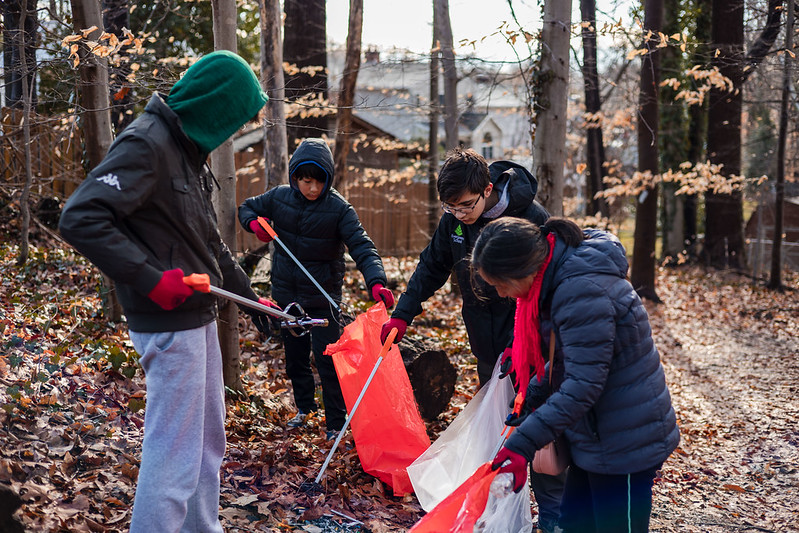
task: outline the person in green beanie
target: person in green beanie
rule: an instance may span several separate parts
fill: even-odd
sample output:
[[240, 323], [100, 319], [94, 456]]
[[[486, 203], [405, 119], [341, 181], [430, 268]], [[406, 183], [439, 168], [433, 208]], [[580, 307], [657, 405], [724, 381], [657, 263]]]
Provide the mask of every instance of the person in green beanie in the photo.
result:
[[[206, 162], [208, 155], [247, 122], [256, 117], [268, 100], [250, 66], [238, 55], [221, 50], [204, 56], [191, 66], [166, 96], [155, 92], [141, 115], [120, 134], [101, 163], [93, 169], [63, 207], [59, 229], [64, 238], [114, 281], [133, 343], [146, 376], [147, 396], [142, 453], [130, 532], [223, 532], [219, 519], [220, 467], [225, 450], [225, 412], [221, 354], [216, 328], [217, 300], [209, 294], [193, 292], [182, 280], [189, 273], [208, 273], [212, 284], [257, 301], [248, 279], [219, 234], [210, 195], [217, 184]], [[243, 306], [260, 332], [269, 330], [268, 317]]]

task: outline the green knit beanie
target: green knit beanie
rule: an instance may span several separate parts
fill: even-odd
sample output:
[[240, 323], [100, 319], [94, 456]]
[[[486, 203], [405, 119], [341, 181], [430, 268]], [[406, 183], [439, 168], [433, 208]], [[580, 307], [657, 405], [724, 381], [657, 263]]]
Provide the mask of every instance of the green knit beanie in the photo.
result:
[[222, 50], [211, 53], [203, 57], [187, 69], [181, 79], [174, 85], [167, 98], [168, 105], [180, 118], [185, 133], [204, 153], [208, 154], [220, 145], [248, 121], [252, 119], [266, 103], [268, 99], [253, 71], [243, 59], [234, 53]]

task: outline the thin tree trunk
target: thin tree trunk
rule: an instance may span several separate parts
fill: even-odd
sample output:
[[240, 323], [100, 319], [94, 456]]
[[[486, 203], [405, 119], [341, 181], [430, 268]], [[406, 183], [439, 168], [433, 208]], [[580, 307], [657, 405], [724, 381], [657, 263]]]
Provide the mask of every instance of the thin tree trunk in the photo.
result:
[[[638, 120], [638, 168], [640, 172], [650, 172], [653, 176], [659, 174], [658, 155], [658, 129], [659, 125], [658, 104], [658, 90], [660, 74], [660, 55], [657, 46], [659, 40], [658, 33], [662, 29], [663, 17], [663, 0], [645, 0], [645, 11], [644, 32], [651, 30], [652, 34], [644, 45], [649, 51], [642, 58]], [[630, 281], [640, 296], [659, 302], [655, 287], [655, 247], [657, 235], [657, 210], [658, 188], [656, 184], [651, 184], [637, 198], [633, 256]]]
[[431, 238], [437, 226], [440, 216], [437, 189], [437, 177], [439, 156], [438, 152], [439, 144], [439, 70], [440, 66], [439, 61], [440, 48], [438, 36], [436, 10], [434, 9], [433, 37], [430, 58], [430, 110], [428, 143], [429, 147], [428, 180], [429, 222], [429, 231]]
[[[288, 75], [286, 79], [286, 98], [290, 101], [311, 95], [324, 101], [328, 99], [326, 40], [326, 0], [284, 0], [285, 17], [283, 54], [285, 62], [304, 70]], [[289, 117], [287, 127], [289, 153], [293, 152], [301, 140], [308, 137], [320, 137], [328, 133], [328, 116], [323, 113], [319, 115], [309, 114], [304, 117], [297, 116]], [[307, 69], [317, 69], [313, 74]]]
[[[708, 117], [708, 100], [706, 97], [701, 104], [691, 106], [689, 112], [688, 143], [687, 160], [694, 164], [705, 160], [705, 141], [707, 137]], [[698, 207], [696, 194], [686, 194], [684, 201], [684, 240], [689, 257], [697, 258]], [[696, 19], [695, 26], [695, 39], [697, 43], [709, 43], [711, 34], [711, 22], [712, 4], [711, 0], [698, 0], [695, 6]], [[689, 63], [704, 65], [704, 61], [709, 57], [708, 44], [698, 44]]]
[[335, 169], [336, 181], [341, 188], [346, 188], [348, 169], [347, 161], [351, 146], [352, 109], [354, 101], [357, 78], [360, 66], [361, 46], [361, 39], [363, 23], [363, 0], [350, 0], [349, 11], [349, 21], [344, 71], [342, 77], [338, 99], [335, 148]]
[[[3, 35], [4, 43], [9, 43], [8, 47], [3, 45], [5, 100], [5, 106], [10, 107], [22, 107], [24, 94], [29, 93], [31, 97], [30, 104], [34, 110], [37, 106], [36, 73], [36, 42], [35, 35], [38, 30], [37, 0], [10, 0], [2, 2], [3, 24]], [[25, 48], [19, 48], [16, 44], [19, 33], [27, 34], [23, 40]], [[28, 71], [22, 69], [23, 56], [26, 63], [33, 67]], [[22, 78], [27, 77], [28, 91], [23, 91]], [[27, 15], [21, 20], [23, 9]]]
[[[723, 165], [722, 174], [728, 177], [741, 174], [742, 75], [744, 26], [744, 6], [742, 0], [713, 0], [712, 31], [712, 46], [715, 51], [712, 63], [725, 76], [733, 82], [733, 90], [712, 88], [710, 92], [707, 155], [711, 163]], [[703, 254], [707, 264], [721, 268], [741, 268], [744, 264], [743, 213], [742, 191], [735, 191], [731, 193], [705, 193], [706, 232]]]
[[[23, 151], [24, 155], [25, 181], [20, 199], [21, 220], [20, 251], [16, 264], [21, 265], [26, 264], [29, 254], [30, 208], [29, 201], [32, 182], [32, 157], [30, 144], [31, 140], [31, 130], [30, 126], [31, 112], [31, 101], [28, 83], [28, 74], [27, 53], [21, 53], [20, 58], [23, 112], [23, 122], [22, 126], [24, 147]], [[23, 2], [21, 6], [19, 21], [19, 28], [16, 32], [16, 40], [15, 47], [19, 50], [26, 50], [29, 37], [28, 32], [24, 31], [28, 12], [27, 5]]]
[[786, 52], [782, 55], [784, 63], [784, 70], [778, 142], [777, 165], [775, 188], [775, 203], [774, 232], [772, 238], [771, 272], [768, 287], [775, 290], [782, 290], [782, 251], [783, 219], [785, 188], [785, 169], [786, 147], [788, 131], [789, 112], [789, 103], [792, 79], [791, 75], [794, 25], [794, 0], [787, 0], [787, 13], [785, 45]]
[[[85, 150], [90, 167], [94, 168], [100, 163], [107, 153], [113, 140], [110, 116], [110, 109], [108, 89], [108, 68], [106, 59], [89, 52], [85, 46], [81, 46], [79, 53], [80, 65], [79, 103], [83, 110], [82, 119]], [[95, 0], [71, 0], [74, 28], [76, 34], [91, 26], [102, 27], [102, 20], [99, 3]], [[108, 277], [104, 276], [102, 292], [105, 316], [112, 321], [121, 321], [122, 309], [118, 301], [114, 284]], [[98, 28], [89, 38], [98, 39], [101, 32]]]
[[[110, 102], [112, 106], [111, 117], [114, 131], [118, 134], [133, 121], [133, 84], [128, 81], [127, 77], [131, 71], [130, 62], [132, 58], [128, 55], [129, 45], [126, 45], [119, 50], [119, 61], [109, 67], [109, 80]], [[128, 0], [103, 0], [103, 23], [106, 32], [114, 34], [122, 41], [125, 37], [122, 29], [130, 29], [130, 21]]]
[[[596, 116], [601, 112], [601, 103], [599, 89], [597, 63], [596, 14], [596, 0], [581, 0], [582, 30], [583, 52], [584, 50], [583, 72], [586, 112]], [[602, 120], [590, 123], [586, 131], [586, 146], [588, 177], [587, 181], [588, 215], [600, 214], [604, 217], [609, 217], [609, 210], [607, 202], [602, 198], [596, 198], [597, 193], [604, 189], [603, 179], [606, 175], [605, 158], [602, 129]]]
[[541, 68], [539, 73], [541, 98], [538, 103], [534, 144], [534, 160], [535, 174], [539, 182], [538, 198], [552, 215], [563, 215], [563, 196], [569, 74], [570, 30], [572, 0], [545, 0], [542, 35]]
[[[233, 145], [232, 140], [228, 139], [213, 152], [211, 158], [212, 170], [220, 185], [220, 189], [214, 191], [213, 199], [217, 215], [219, 232], [223, 240], [233, 252], [236, 248], [236, 181]], [[243, 392], [240, 374], [238, 320], [238, 307], [226, 299], [219, 302], [218, 333], [223, 360], [223, 376], [225, 387], [238, 393]], [[236, 29], [237, 12], [235, 0], [212, 0], [214, 39], [214, 49], [237, 52]]]
[[434, 18], [437, 26], [441, 52], [441, 62], [443, 67], [444, 87], [444, 112], [446, 143], [446, 149], [450, 150], [459, 147], [458, 128], [457, 85], [457, 73], [454, 54], [453, 37], [449, 12], [449, 0], [434, 0]]
[[288, 156], [285, 109], [285, 82], [283, 66], [282, 13], [279, 0], [261, 0], [260, 6], [261, 42], [261, 83], [270, 98], [263, 110], [265, 139], [264, 157], [265, 163], [265, 183], [264, 190], [287, 181]]

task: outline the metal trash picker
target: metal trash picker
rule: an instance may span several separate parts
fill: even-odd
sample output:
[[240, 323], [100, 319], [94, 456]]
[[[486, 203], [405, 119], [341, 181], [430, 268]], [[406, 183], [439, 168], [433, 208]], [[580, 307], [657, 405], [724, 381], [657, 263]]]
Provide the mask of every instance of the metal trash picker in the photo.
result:
[[300, 269], [326, 298], [336, 311], [336, 312], [340, 314], [341, 310], [339, 306], [322, 287], [281, 240], [280, 239], [275, 231], [264, 217], [258, 217], [257, 220], [258, 224], [271, 236], [274, 241], [278, 243], [285, 252], [295, 263]]
[[[218, 287], [211, 285], [209, 275], [195, 273], [184, 277], [183, 282], [196, 291], [208, 293], [225, 298], [277, 318], [281, 318], [280, 327], [288, 329], [296, 336], [300, 336], [305, 333], [312, 327], [318, 326], [325, 327], [329, 325], [328, 319], [318, 319], [309, 317], [298, 304], [289, 304], [293, 308], [299, 314], [295, 315], [273, 308]], [[301, 333], [294, 333], [299, 329]]]

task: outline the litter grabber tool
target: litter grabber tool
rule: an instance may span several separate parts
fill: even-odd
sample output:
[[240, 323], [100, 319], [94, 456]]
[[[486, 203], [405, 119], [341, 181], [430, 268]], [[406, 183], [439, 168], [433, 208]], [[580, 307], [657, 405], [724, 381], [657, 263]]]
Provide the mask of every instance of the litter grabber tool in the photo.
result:
[[264, 217], [258, 217], [257, 220], [258, 224], [271, 236], [273, 240], [279, 244], [284, 251], [294, 262], [329, 302], [338, 313], [342, 313], [339, 306], [322, 287], [281, 240], [275, 231]]
[[[286, 312], [276, 309], [218, 287], [211, 285], [208, 274], [199, 274], [195, 273], [184, 277], [183, 282], [188, 286], [197, 291], [213, 294], [281, 319], [280, 327], [288, 329], [296, 336], [300, 336], [306, 333], [312, 327], [317, 326], [326, 327], [329, 323], [327, 319], [316, 319], [307, 316], [299, 304], [293, 303], [288, 306]], [[297, 314], [288, 313], [289, 309]]]
[[320, 471], [313, 482], [306, 481], [302, 483], [300, 489], [305, 492], [313, 493], [318, 492], [322, 492], [320, 481], [330, 462], [342, 438], [377, 371], [392, 345], [397, 333], [397, 328], [392, 328], [387, 337], [382, 347], [378, 357], [365, 383], [350, 412], [346, 417], [345, 422], [324, 462]]

